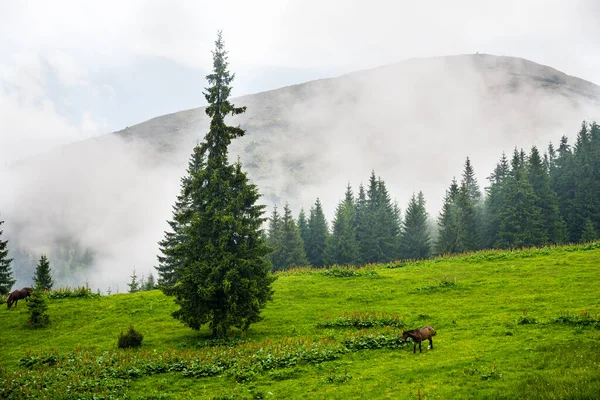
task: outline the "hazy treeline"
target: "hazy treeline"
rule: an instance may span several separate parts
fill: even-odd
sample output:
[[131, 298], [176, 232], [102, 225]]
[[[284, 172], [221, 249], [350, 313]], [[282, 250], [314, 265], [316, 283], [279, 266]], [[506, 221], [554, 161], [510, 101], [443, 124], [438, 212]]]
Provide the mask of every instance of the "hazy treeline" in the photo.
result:
[[438, 254], [457, 253], [489, 248], [505, 249], [595, 240], [600, 226], [600, 127], [595, 123], [588, 124], [584, 121], [573, 146], [563, 135], [557, 149], [551, 142], [543, 155], [534, 145], [528, 153], [516, 147], [510, 157], [503, 153], [494, 170], [488, 177], [488, 186], [481, 190], [469, 158], [466, 159], [460, 181], [453, 179], [446, 191], [442, 207], [433, 226], [426, 210], [423, 192], [413, 195], [403, 213], [391, 198], [384, 181], [373, 172], [366, 187], [361, 184], [356, 194], [349, 184], [331, 222], [326, 221], [321, 202], [318, 198], [307, 214], [303, 209], [296, 218], [287, 204], [281, 210], [274, 206], [268, 222], [267, 239], [274, 250], [270, 257], [275, 270], [296, 266], [310, 265], [319, 267], [336, 264], [360, 264], [405, 259], [424, 258]]

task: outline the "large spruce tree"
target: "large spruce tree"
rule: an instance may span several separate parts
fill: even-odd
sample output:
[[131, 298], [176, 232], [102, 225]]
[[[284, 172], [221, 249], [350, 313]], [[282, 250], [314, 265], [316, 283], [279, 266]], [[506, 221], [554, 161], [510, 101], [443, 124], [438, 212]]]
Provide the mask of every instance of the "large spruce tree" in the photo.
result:
[[281, 243], [282, 224], [281, 217], [279, 213], [276, 204], [273, 208], [271, 216], [268, 221], [267, 243], [273, 250], [268, 257], [271, 262], [272, 266], [274, 270], [280, 269], [283, 264], [282, 258]]
[[332, 225], [332, 232], [327, 240], [325, 252], [325, 265], [332, 265], [336, 264], [341, 265], [356, 264], [358, 261], [358, 248], [356, 240], [356, 230], [354, 221], [355, 217], [355, 209], [354, 198], [351, 186], [348, 184], [344, 200], [339, 203], [336, 209]]
[[[0, 229], [0, 295], [8, 295], [12, 287], [16, 281], [13, 279], [11, 265], [12, 259], [8, 257], [8, 240], [2, 240], [3, 231]], [[0, 221], [0, 227], [4, 222], [5, 221]]]
[[487, 196], [485, 200], [484, 215], [483, 221], [484, 227], [482, 230], [482, 246], [485, 248], [493, 248], [496, 244], [500, 223], [499, 213], [504, 204], [505, 186], [510, 173], [510, 168], [508, 159], [505, 153], [503, 152], [500, 160], [497, 164], [492, 174], [487, 178], [490, 182], [490, 186], [486, 188]]
[[459, 188], [455, 178], [453, 178], [450, 186], [447, 190], [443, 200], [442, 209], [439, 214], [438, 221], [438, 236], [435, 248], [437, 254], [457, 253], [458, 245], [458, 237], [459, 223], [458, 219], [459, 215], [456, 202], [459, 192]]
[[309, 226], [308, 221], [306, 217], [306, 214], [303, 208], [301, 208], [298, 218], [298, 221], [297, 225], [300, 232], [300, 235], [304, 243], [304, 247], [307, 254], [308, 254], [308, 249], [307, 247], [309, 243]]
[[547, 237], [549, 242], [556, 244], [566, 242], [568, 235], [565, 222], [560, 215], [556, 193], [552, 190], [550, 186], [549, 167], [548, 162], [544, 162], [536, 146], [533, 146], [528, 159], [528, 175], [533, 191], [537, 198], [535, 205], [540, 208], [544, 222], [544, 237]]
[[548, 237], [544, 224], [542, 211], [538, 205], [539, 201], [529, 180], [523, 151], [519, 152], [515, 149], [511, 163], [511, 172], [503, 188], [504, 192], [498, 214], [500, 223], [498, 229], [497, 238], [495, 246], [501, 248], [516, 248], [536, 246], [547, 243]]
[[421, 259], [429, 257], [431, 252], [431, 242], [428, 224], [427, 223], [428, 218], [426, 208], [423, 192], [419, 192], [417, 196], [412, 196], [405, 213], [405, 218], [403, 222], [400, 241], [402, 258], [417, 259]]
[[50, 264], [45, 254], [42, 254], [38, 263], [34, 274], [33, 279], [36, 285], [40, 287], [44, 290], [51, 290], [53, 285], [53, 281], [51, 275]]
[[356, 207], [357, 217], [357, 232], [360, 258], [362, 263], [386, 262], [398, 258], [398, 242], [399, 236], [398, 211], [392, 202], [384, 181], [376, 176], [372, 170], [365, 198], [365, 192], [361, 185]]
[[278, 254], [277, 259], [278, 264], [273, 266], [277, 269], [286, 269], [292, 267], [304, 266], [308, 265], [308, 260], [304, 248], [304, 244], [288, 203], [284, 204], [284, 213], [281, 219], [280, 232], [280, 238], [278, 248], [274, 251]]
[[306, 254], [311, 265], [315, 267], [322, 267], [324, 264], [324, 255], [327, 239], [329, 235], [328, 226], [320, 200], [318, 197], [313, 207], [311, 207], [308, 223], [308, 240], [305, 244]]
[[179, 308], [172, 315], [196, 331], [207, 323], [215, 337], [225, 337], [232, 326], [246, 331], [251, 324], [261, 320], [260, 312], [272, 295], [271, 285], [274, 278], [269, 272], [270, 267], [266, 257], [271, 250], [266, 244], [261, 228], [265, 206], [256, 204], [260, 197], [257, 187], [249, 182], [239, 162], [228, 164], [228, 147], [233, 139], [243, 136], [245, 132], [241, 128], [226, 125], [224, 117], [243, 113], [246, 107], [237, 108], [228, 101], [234, 76], [228, 70], [227, 53], [224, 49], [224, 42], [219, 31], [213, 58], [213, 72], [206, 77], [210, 85], [204, 94], [208, 104], [205, 111], [211, 119], [210, 129], [201, 143], [195, 146], [188, 171], [188, 177], [182, 180], [181, 194], [176, 204], [173, 236], [165, 238], [160, 244], [168, 262], [163, 264], [175, 283], [163, 292], [174, 297]]
[[173, 219], [167, 222], [171, 229], [165, 232], [164, 239], [159, 242], [159, 249], [162, 254], [157, 256], [159, 263], [156, 267], [158, 275], [158, 285], [166, 294], [173, 287], [180, 277], [181, 267], [185, 258], [180, 245], [185, 238], [184, 227], [188, 226], [193, 215], [194, 205], [191, 201], [191, 185], [193, 181], [192, 177], [205, 167], [204, 159], [197, 146], [191, 155], [186, 175], [181, 178], [181, 191], [176, 200], [172, 208]]

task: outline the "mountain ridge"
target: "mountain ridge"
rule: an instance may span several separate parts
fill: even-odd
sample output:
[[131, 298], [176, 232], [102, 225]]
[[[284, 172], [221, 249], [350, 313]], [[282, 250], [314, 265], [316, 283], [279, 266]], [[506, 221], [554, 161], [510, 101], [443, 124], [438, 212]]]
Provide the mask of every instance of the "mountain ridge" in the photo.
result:
[[[289, 202], [295, 216], [302, 206], [306, 211], [319, 197], [329, 221], [349, 182], [356, 191], [373, 171], [385, 181], [391, 196], [403, 210], [413, 192], [423, 191], [431, 218], [436, 218], [445, 191], [454, 176], [459, 179], [465, 159], [469, 156], [481, 187], [502, 153], [535, 145], [543, 152], [550, 141], [556, 143], [562, 135], [574, 137], [583, 120], [597, 120], [600, 113], [600, 86], [521, 58], [477, 54], [416, 59], [234, 98], [232, 102], [239, 106], [247, 106], [246, 113], [226, 120], [229, 125], [241, 125], [247, 135], [233, 141], [230, 148], [230, 159], [240, 159], [250, 179], [258, 185], [264, 203], [271, 207]], [[78, 142], [19, 164], [5, 187], [10, 196], [0, 199], [0, 208], [6, 220], [5, 230], [14, 246], [29, 252], [50, 251], [54, 243], [73, 240], [79, 248], [94, 250], [96, 271], [108, 282], [125, 282], [133, 264], [142, 272], [151, 270], [164, 231], [193, 147], [208, 132], [209, 122], [202, 106], [157, 117], [109, 134]], [[32, 276], [28, 264], [22, 276]]]

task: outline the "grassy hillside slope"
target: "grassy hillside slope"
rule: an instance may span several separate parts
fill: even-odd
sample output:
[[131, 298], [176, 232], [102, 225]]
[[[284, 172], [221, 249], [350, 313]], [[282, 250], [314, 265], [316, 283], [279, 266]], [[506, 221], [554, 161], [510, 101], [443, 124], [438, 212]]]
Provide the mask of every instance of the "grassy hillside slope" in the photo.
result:
[[[209, 339], [207, 330], [195, 333], [170, 317], [173, 301], [157, 291], [134, 294], [123, 294], [87, 299], [49, 300], [50, 328], [39, 330], [26, 328], [27, 310], [24, 301], [14, 310], [0, 309], [0, 398], [175, 398], [354, 398], [439, 399], [476, 398], [593, 399], [600, 391], [600, 299], [597, 286], [600, 281], [600, 243], [509, 252], [486, 252], [414, 263], [367, 266], [359, 269], [301, 270], [281, 274], [275, 284], [275, 299], [264, 311], [265, 320], [252, 326], [247, 337], [233, 339], [230, 343], [216, 347]], [[399, 341], [402, 330], [425, 325], [435, 326], [434, 349], [413, 354], [412, 344], [403, 346]], [[145, 336], [141, 351], [116, 349], [117, 334], [130, 324]]]

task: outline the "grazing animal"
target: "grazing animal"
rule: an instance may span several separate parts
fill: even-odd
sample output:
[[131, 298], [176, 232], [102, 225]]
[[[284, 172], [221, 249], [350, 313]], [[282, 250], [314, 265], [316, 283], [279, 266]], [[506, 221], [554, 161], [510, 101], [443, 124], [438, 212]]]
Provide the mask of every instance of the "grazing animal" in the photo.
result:
[[15, 308], [17, 305], [18, 300], [22, 299], [26, 299], [30, 296], [33, 291], [33, 288], [29, 287], [25, 287], [21, 289], [13, 291], [9, 296], [7, 300], [7, 308], [10, 309], [14, 302]]
[[412, 338], [414, 345], [414, 353], [416, 353], [416, 346], [418, 342], [420, 352], [422, 352], [421, 346], [421, 342], [425, 340], [429, 340], [429, 348], [433, 349], [432, 337], [436, 335], [436, 332], [433, 327], [429, 326], [425, 326], [424, 328], [406, 331], [403, 332], [402, 341], [403, 343], [406, 342], [408, 337]]

